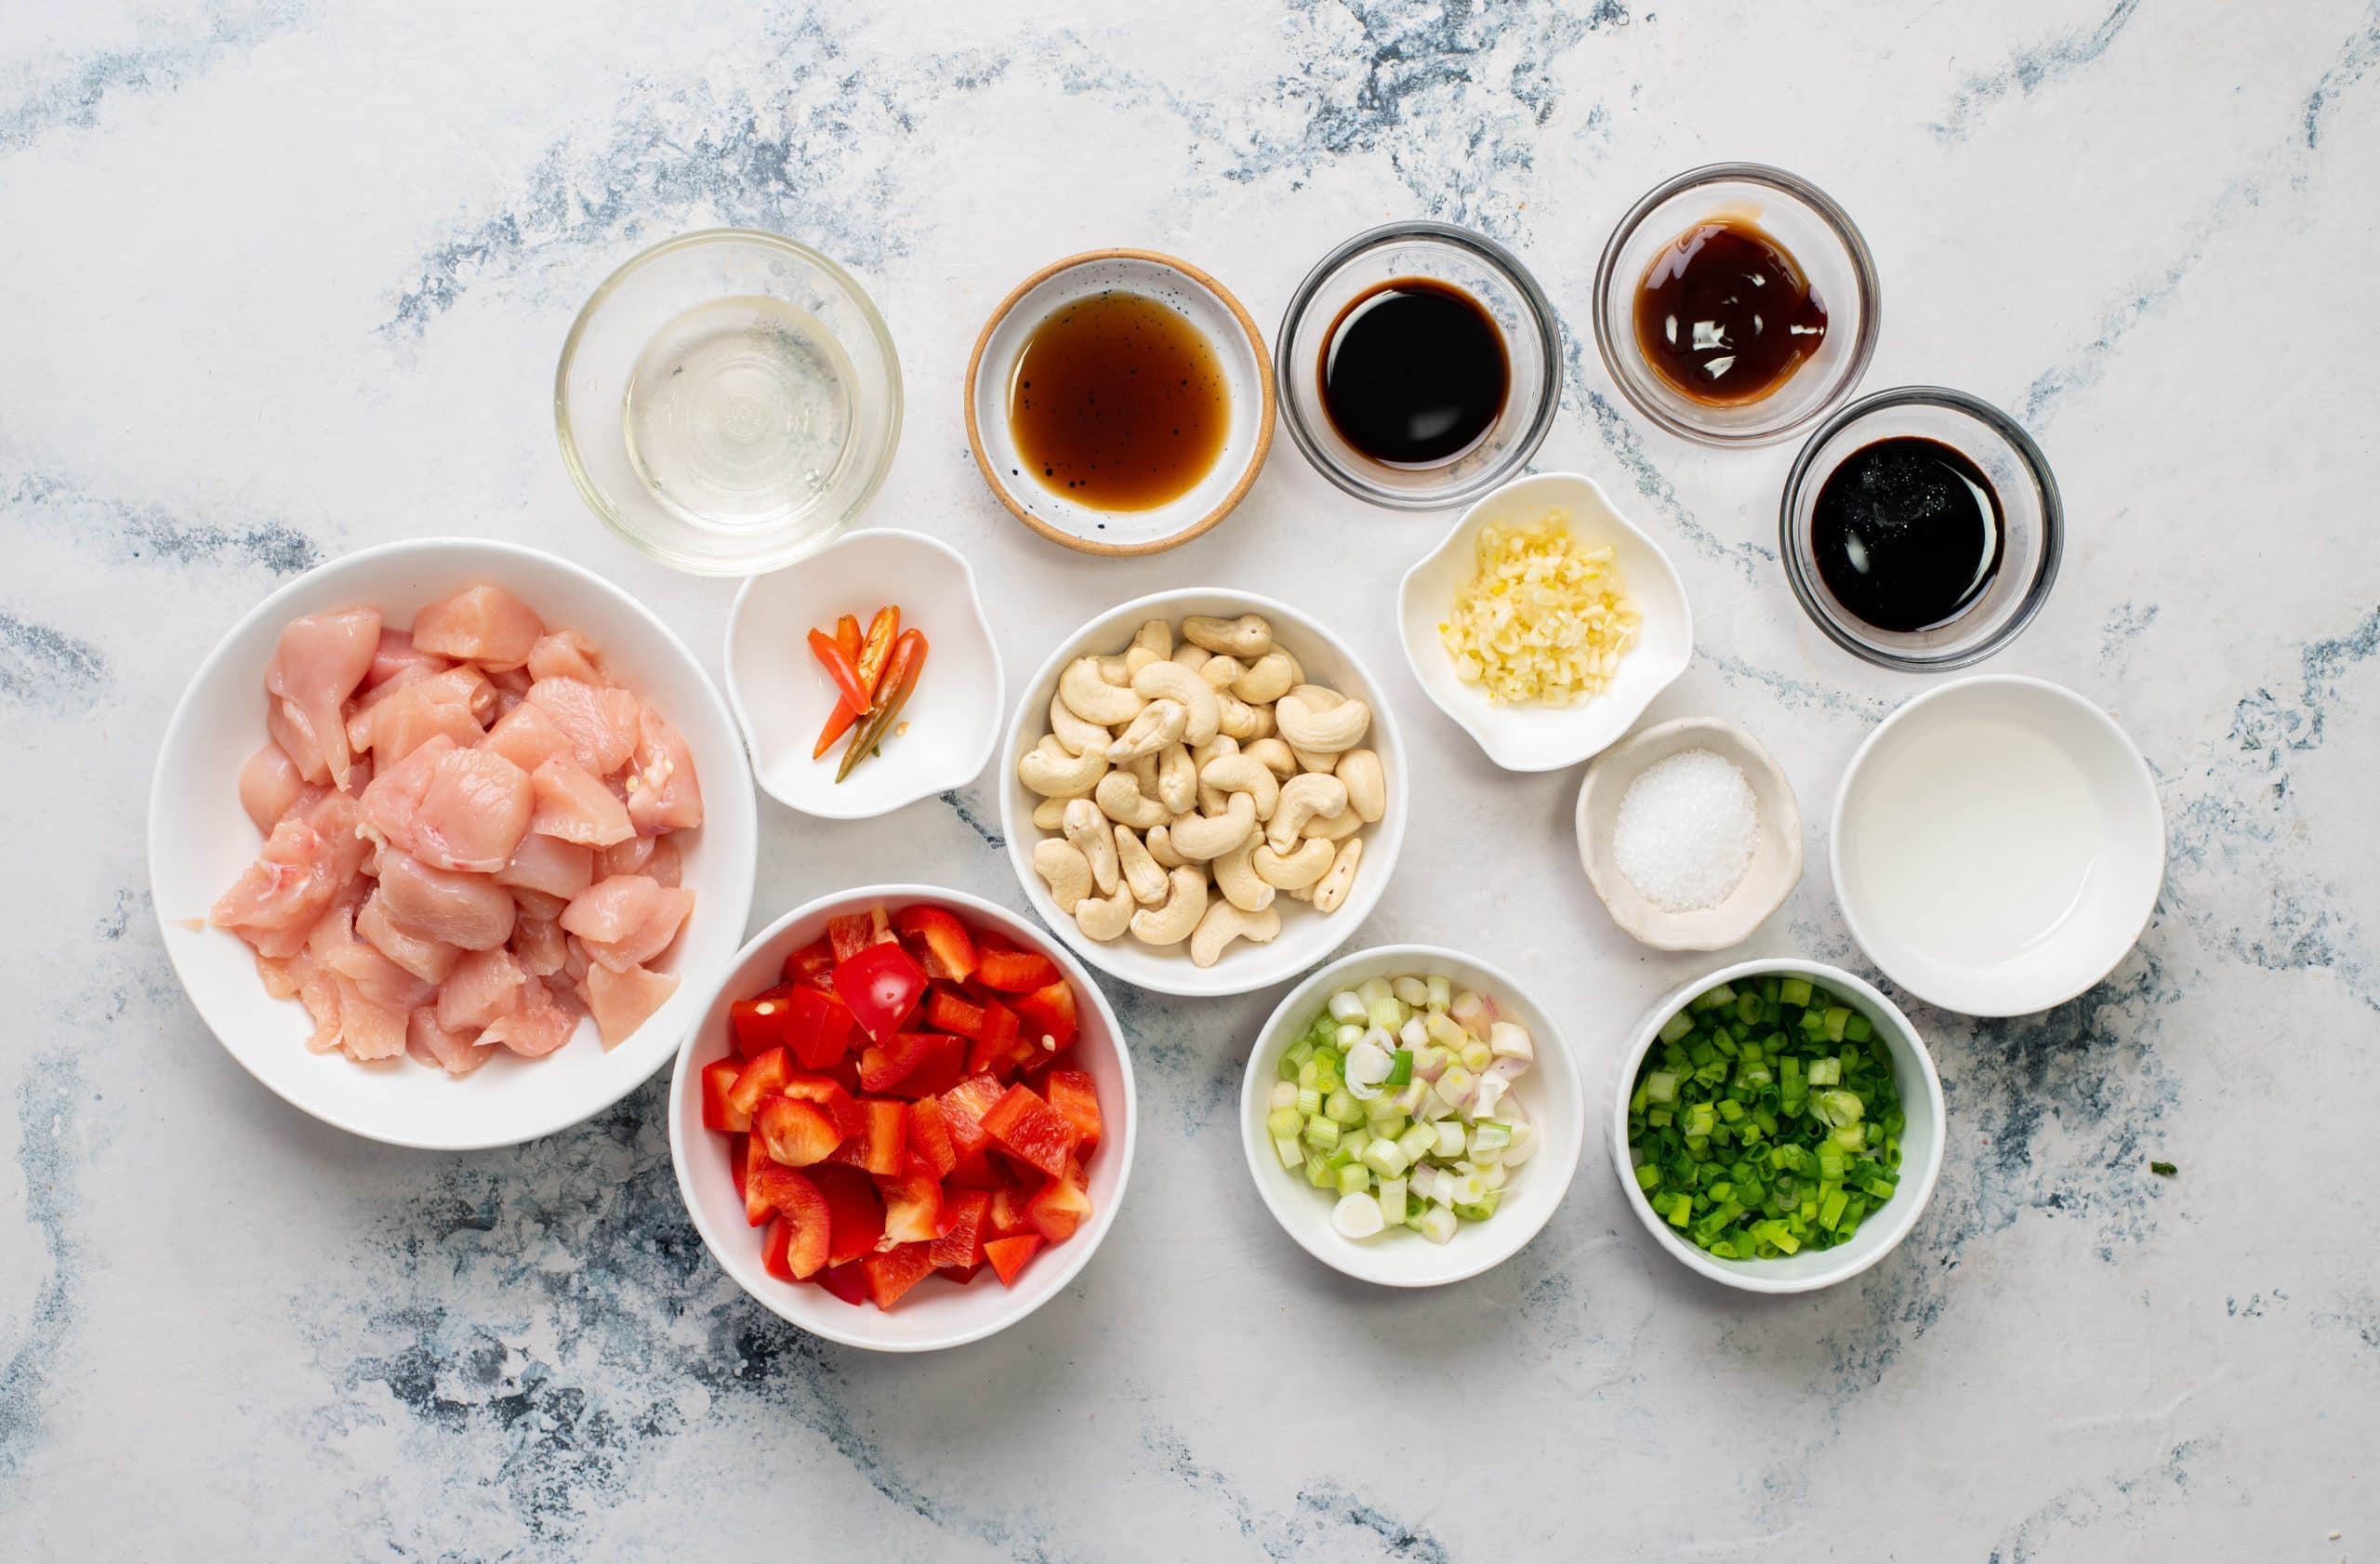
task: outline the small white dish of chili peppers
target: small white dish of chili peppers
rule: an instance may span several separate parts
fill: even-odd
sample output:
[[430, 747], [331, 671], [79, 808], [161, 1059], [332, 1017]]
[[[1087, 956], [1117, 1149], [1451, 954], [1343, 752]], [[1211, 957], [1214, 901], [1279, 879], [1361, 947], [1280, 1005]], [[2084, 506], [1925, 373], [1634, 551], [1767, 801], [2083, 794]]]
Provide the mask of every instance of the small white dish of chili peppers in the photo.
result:
[[789, 568], [746, 581], [730, 610], [723, 657], [727, 697], [743, 732], [756, 780], [763, 790], [793, 809], [825, 819], [874, 817], [974, 780], [990, 758], [1006, 707], [1002, 667], [969, 563], [940, 540], [904, 530], [870, 529], [852, 533]]

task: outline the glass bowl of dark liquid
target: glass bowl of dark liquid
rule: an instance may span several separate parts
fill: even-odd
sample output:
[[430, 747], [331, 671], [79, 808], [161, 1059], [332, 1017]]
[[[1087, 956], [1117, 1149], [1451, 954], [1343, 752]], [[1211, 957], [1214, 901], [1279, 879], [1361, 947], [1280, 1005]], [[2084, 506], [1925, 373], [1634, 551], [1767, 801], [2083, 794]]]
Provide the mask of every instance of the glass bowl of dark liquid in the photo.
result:
[[1788, 476], [1780, 514], [1780, 550], [1794, 595], [1816, 624], [1836, 643], [1876, 665], [1916, 671], [1955, 669], [1981, 661], [2012, 642], [2041, 609], [2056, 578], [2062, 552], [2063, 523], [2059, 491], [2043, 453], [2020, 426], [2000, 410], [1964, 392], [1914, 385], [1874, 393], [1842, 409], [1811, 435]]
[[1534, 278], [1512, 253], [1484, 236], [1452, 225], [1419, 220], [1390, 224], [1357, 234], [1332, 250], [1308, 273], [1288, 308], [1274, 354], [1280, 406], [1291, 438], [1313, 465], [1339, 487], [1377, 505], [1415, 511], [1464, 504], [1519, 472], [1543, 442], [1559, 406], [1560, 333], [1554, 310]]

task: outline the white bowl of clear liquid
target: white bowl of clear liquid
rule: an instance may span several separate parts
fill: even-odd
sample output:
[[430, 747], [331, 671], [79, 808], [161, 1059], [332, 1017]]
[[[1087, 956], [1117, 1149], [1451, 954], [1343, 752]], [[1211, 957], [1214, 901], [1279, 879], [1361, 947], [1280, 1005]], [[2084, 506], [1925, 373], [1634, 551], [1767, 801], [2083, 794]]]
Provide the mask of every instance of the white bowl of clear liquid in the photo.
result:
[[555, 418], [564, 460], [583, 497], [607, 525], [661, 562], [698, 575], [747, 576], [785, 567], [839, 537], [879, 489], [896, 449], [902, 417], [901, 369], [886, 325], [859, 283], [828, 258], [789, 238], [750, 230], [715, 229], [673, 237], [633, 257], [596, 288], [571, 328], [555, 377]]

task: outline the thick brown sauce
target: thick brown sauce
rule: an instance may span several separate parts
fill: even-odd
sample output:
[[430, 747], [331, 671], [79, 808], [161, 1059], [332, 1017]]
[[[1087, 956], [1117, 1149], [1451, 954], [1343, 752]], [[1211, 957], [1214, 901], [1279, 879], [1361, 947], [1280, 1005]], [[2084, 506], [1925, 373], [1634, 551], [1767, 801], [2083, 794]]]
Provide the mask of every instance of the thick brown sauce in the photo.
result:
[[1424, 469], [1453, 461], [1474, 448], [1494, 428], [1510, 396], [1510, 367], [1502, 334], [1488, 312], [1468, 293], [1428, 277], [1405, 277], [1380, 284], [1348, 303], [1331, 325], [1317, 371], [1322, 405], [1332, 426], [1356, 450], [1383, 465]]
[[1715, 218], [1696, 224], [1657, 253], [1645, 273], [1635, 300], [1634, 323], [1641, 353], [1658, 375], [1681, 395], [1707, 406], [1740, 406], [1770, 394], [1818, 349], [1827, 329], [1828, 310], [1790, 252], [1767, 232], [1745, 219]]
[[1131, 292], [1107, 291], [1065, 303], [1033, 328], [1017, 361], [1008, 391], [1009, 425], [1025, 473], [1054, 493], [1100, 510], [1138, 510], [1160, 507], [1192, 490], [1212, 471], [1221, 456], [1229, 422], [1229, 396], [1223, 368], [1213, 347], [1186, 317], [1160, 301]]

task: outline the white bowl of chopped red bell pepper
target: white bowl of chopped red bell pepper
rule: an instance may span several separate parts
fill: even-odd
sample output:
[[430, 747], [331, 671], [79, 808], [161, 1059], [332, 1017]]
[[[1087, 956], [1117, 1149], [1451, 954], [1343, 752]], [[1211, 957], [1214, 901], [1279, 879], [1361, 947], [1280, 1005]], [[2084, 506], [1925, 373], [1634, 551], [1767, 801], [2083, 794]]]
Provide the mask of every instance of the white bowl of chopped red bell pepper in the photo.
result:
[[847, 1345], [888, 1351], [933, 1350], [980, 1339], [1024, 1319], [1068, 1283], [1101, 1242], [1123, 1194], [1133, 1151], [1134, 1095], [1130, 1061], [1115, 1014], [1078, 960], [1022, 918], [972, 895], [923, 885], [886, 885], [824, 897], [781, 918], [746, 946], [676, 1061], [670, 1105], [671, 1147], [682, 1197], [711, 1254], [747, 1292], [795, 1326]]

